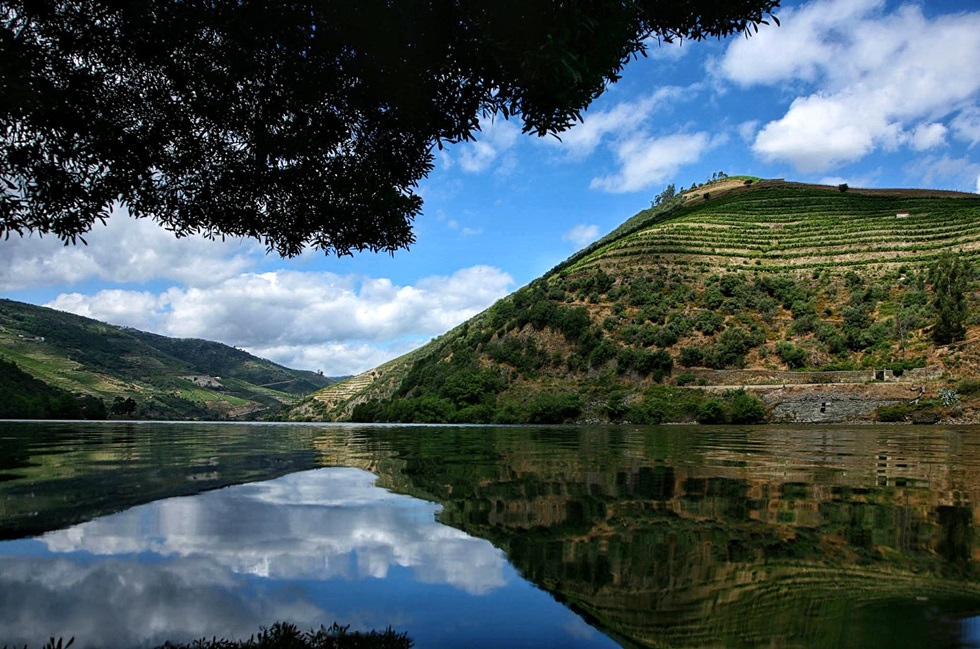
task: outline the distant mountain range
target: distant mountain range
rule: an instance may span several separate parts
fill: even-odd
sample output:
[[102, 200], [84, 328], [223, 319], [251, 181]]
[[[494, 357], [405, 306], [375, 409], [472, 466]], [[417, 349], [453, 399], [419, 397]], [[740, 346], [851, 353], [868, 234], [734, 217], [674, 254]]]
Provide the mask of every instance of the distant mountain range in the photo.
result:
[[766, 421], [822, 422], [868, 420], [933, 422], [976, 420], [980, 383], [980, 301], [977, 270], [980, 253], [980, 195], [928, 190], [868, 190], [724, 176], [716, 181], [677, 192], [671, 185], [647, 209], [536, 280], [429, 344], [371, 371], [320, 390], [282, 413], [287, 419], [483, 423], [634, 422], [756, 423]]
[[0, 418], [99, 418], [110, 417], [148, 419], [253, 419], [265, 417], [298, 400], [300, 396], [331, 384], [332, 379], [313, 372], [290, 369], [223, 344], [197, 339], [176, 339], [109, 324], [52, 309], [0, 299]]

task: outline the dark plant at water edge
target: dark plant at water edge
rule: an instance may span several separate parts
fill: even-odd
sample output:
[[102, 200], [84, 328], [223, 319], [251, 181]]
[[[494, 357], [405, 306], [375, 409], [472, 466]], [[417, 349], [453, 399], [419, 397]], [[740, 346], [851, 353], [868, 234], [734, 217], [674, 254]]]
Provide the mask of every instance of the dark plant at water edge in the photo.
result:
[[[61, 638], [56, 639], [52, 637], [43, 645], [42, 649], [67, 649], [74, 644], [74, 637], [71, 638], [66, 642]], [[8, 645], [4, 645], [2, 649], [8, 649]], [[10, 649], [17, 649], [15, 647]]]
[[258, 635], [242, 641], [233, 641], [214, 638], [210, 640], [203, 639], [194, 641], [188, 644], [176, 644], [168, 642], [160, 649], [336, 649], [349, 648], [384, 649], [407, 649], [413, 646], [413, 641], [404, 633], [399, 633], [388, 627], [385, 631], [349, 632], [349, 625], [343, 627], [335, 622], [330, 628], [322, 626], [318, 629], [303, 633], [293, 624], [278, 621], [270, 629], [263, 628]]
[[[250, 637], [246, 640], [231, 640], [215, 638], [194, 640], [188, 643], [175, 643], [167, 642], [158, 649], [348, 649], [352, 648], [367, 649], [410, 649], [414, 644], [406, 633], [399, 633], [388, 627], [385, 631], [349, 632], [349, 625], [343, 627], [335, 622], [330, 628], [322, 626], [317, 630], [302, 633], [293, 623], [277, 622], [267, 629], [263, 627], [258, 634]], [[74, 638], [69, 639], [66, 644], [62, 639], [51, 638], [41, 649], [67, 649], [73, 645]], [[9, 648], [5, 644], [3, 649]]]

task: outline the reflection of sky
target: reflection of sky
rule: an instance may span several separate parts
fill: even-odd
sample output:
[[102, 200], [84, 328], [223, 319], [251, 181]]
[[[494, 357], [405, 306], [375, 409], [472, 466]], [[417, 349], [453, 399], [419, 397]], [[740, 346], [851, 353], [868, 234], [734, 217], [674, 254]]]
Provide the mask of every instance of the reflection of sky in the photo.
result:
[[307, 629], [337, 621], [358, 628], [394, 627], [409, 632], [418, 646], [615, 646], [549, 597], [520, 579], [498, 548], [434, 521], [437, 505], [375, 488], [373, 475], [354, 469], [323, 469], [289, 475], [280, 479], [156, 502], [30, 540], [0, 543], [0, 643], [36, 646], [50, 636], [77, 637], [75, 646], [154, 646], [170, 639], [247, 636], [277, 620], [290, 620]]

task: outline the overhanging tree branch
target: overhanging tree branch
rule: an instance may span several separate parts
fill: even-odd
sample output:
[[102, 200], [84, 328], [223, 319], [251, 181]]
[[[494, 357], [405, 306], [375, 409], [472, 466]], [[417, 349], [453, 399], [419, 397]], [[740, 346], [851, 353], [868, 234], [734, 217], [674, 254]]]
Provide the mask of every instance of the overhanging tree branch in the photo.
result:
[[136, 217], [151, 217], [180, 236], [192, 233], [253, 237], [282, 255], [296, 255], [309, 245], [337, 255], [362, 250], [393, 252], [414, 242], [411, 224], [423, 207], [416, 186], [432, 169], [434, 147], [475, 138], [481, 114], [520, 117], [525, 133], [558, 134], [580, 120], [582, 111], [614, 81], [630, 58], [644, 54], [647, 38], [697, 40], [753, 30], [769, 18], [779, 0], [653, 0], [578, 2], [551, 0], [357, 0], [258, 1], [249, 0], [0, 0], [0, 234], [38, 232], [74, 242], [120, 202]]

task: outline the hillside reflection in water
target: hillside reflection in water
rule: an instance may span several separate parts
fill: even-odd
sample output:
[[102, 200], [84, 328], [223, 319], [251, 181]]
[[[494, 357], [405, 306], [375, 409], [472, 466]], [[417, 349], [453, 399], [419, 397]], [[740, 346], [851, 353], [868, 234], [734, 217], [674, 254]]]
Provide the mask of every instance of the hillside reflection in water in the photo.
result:
[[[151, 426], [126, 437], [126, 453], [115, 451], [109, 438], [80, 450], [70, 444], [34, 457], [24, 448], [16, 454], [23, 475], [0, 483], [0, 531], [30, 520], [31, 506], [60, 513], [50, 520], [90, 520], [31, 540], [0, 544], [0, 628], [31, 630], [31, 639], [102, 632], [99, 622], [110, 619], [134, 638], [247, 634], [280, 618], [308, 627], [339, 621], [363, 628], [392, 626], [409, 632], [419, 646], [603, 646], [611, 642], [570, 611], [574, 611], [624, 646], [977, 647], [980, 607], [980, 539], [975, 531], [980, 484], [980, 428], [927, 427], [793, 428], [630, 427], [560, 428], [297, 426], [250, 427], [196, 425], [181, 458], [145, 450], [164, 439]], [[104, 488], [121, 477], [150, 487], [148, 499], [189, 491], [188, 464], [208, 466], [208, 487], [272, 477], [284, 467], [334, 466], [143, 506], [98, 519], [114, 498]], [[180, 428], [167, 430], [167, 447], [182, 448]], [[132, 495], [119, 488], [120, 508], [132, 505]], [[43, 610], [63, 612], [29, 627]], [[288, 449], [272, 463], [271, 447]], [[63, 471], [43, 468], [73, 466], [70, 480]], [[173, 465], [160, 472], [161, 456]]]
[[980, 612], [976, 502], [980, 494], [980, 430], [973, 428], [862, 427], [854, 428], [688, 428], [636, 429], [624, 428], [489, 430], [474, 436], [465, 430], [388, 430], [336, 440], [327, 435], [317, 442], [345, 464], [364, 464], [380, 475], [380, 484], [442, 503], [440, 520], [501, 547], [525, 577], [551, 591], [621, 641], [651, 646], [976, 647], [976, 625], [970, 617]]

